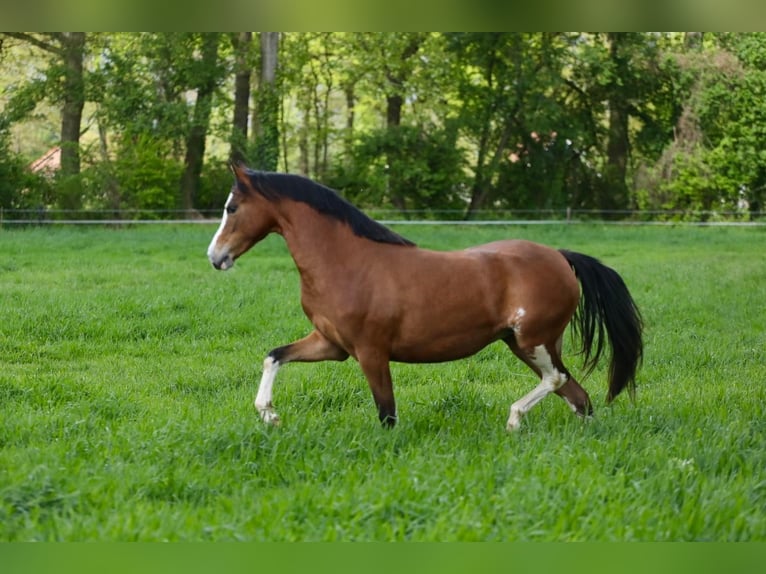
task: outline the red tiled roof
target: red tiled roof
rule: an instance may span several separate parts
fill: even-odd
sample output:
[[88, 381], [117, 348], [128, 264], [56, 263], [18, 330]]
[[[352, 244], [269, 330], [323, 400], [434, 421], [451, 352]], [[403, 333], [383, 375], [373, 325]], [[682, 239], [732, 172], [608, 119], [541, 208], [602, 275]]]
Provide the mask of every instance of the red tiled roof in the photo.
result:
[[61, 148], [57, 146], [49, 150], [39, 158], [32, 162], [28, 167], [33, 172], [45, 171], [50, 172], [54, 172], [60, 168], [61, 160]]

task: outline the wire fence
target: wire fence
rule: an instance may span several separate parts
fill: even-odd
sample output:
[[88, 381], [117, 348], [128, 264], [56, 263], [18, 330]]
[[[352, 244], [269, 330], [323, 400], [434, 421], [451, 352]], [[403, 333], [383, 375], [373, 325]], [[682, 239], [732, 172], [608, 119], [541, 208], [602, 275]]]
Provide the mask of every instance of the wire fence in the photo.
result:
[[[468, 219], [464, 210], [409, 210], [367, 209], [363, 211], [384, 225], [542, 225], [596, 223], [614, 225], [686, 225], [709, 226], [766, 226], [766, 212], [761, 211], [663, 210], [595, 210], [566, 208], [555, 209], [481, 210], [474, 212]], [[71, 210], [61, 209], [0, 209], [0, 226], [87, 225], [117, 226], [163, 224], [213, 224], [220, 221], [222, 210], [159, 210], [137, 209], [112, 210], [96, 209]]]

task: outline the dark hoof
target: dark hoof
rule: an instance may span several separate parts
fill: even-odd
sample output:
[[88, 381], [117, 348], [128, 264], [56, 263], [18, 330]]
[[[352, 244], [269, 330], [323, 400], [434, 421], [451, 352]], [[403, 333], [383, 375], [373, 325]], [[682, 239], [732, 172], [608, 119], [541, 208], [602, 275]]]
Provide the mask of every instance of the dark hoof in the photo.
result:
[[397, 421], [397, 417], [394, 415], [385, 415], [380, 418], [381, 425], [385, 428], [393, 428]]

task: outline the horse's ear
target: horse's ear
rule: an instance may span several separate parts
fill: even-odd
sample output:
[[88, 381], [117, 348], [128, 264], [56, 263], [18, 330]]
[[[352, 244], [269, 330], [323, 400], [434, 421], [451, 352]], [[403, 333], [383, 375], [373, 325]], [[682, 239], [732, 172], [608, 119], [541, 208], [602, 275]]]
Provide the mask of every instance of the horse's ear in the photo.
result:
[[244, 181], [246, 178], [246, 173], [247, 169], [246, 165], [242, 162], [238, 160], [234, 160], [230, 162], [230, 168], [236, 179]]
[[234, 175], [237, 188], [243, 193], [248, 193], [250, 189], [251, 183], [248, 169], [244, 163], [240, 161], [231, 161], [230, 167]]

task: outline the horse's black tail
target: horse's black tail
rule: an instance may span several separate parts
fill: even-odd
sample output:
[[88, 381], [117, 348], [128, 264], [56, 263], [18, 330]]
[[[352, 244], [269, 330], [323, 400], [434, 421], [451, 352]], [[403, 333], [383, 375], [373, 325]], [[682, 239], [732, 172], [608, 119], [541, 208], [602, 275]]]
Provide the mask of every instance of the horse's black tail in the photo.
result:
[[643, 323], [640, 311], [619, 274], [593, 257], [565, 250], [560, 250], [573, 269], [581, 284], [582, 295], [572, 323], [574, 333], [580, 335], [582, 343], [581, 351], [587, 373], [594, 369], [604, 350], [604, 330], [607, 336], [611, 351], [608, 374], [609, 386], [606, 402], [611, 402], [623, 389], [627, 388], [632, 400], [635, 395], [635, 375], [643, 357], [642, 329]]

